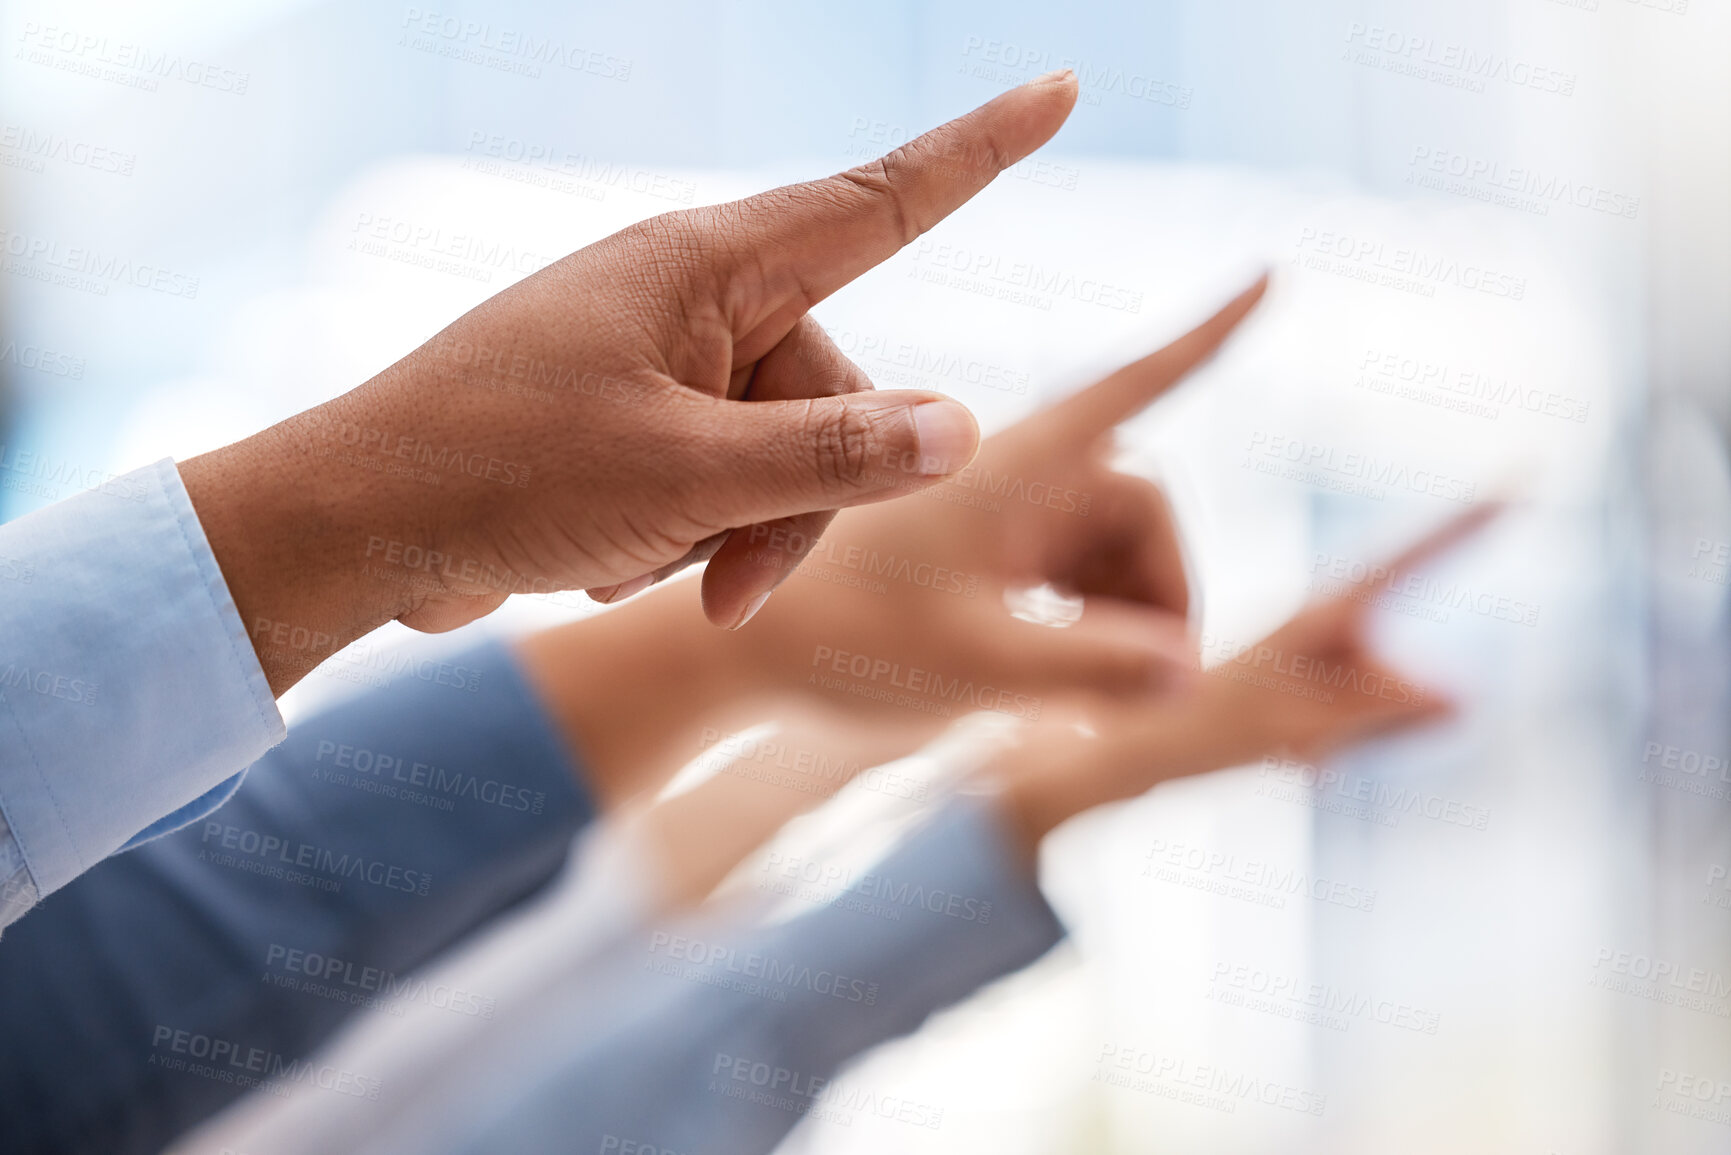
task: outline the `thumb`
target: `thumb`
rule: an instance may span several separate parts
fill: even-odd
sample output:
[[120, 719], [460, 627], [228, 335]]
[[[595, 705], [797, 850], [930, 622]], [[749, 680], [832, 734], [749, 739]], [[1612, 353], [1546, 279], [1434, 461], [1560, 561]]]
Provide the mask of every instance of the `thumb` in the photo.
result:
[[716, 624], [738, 629], [760, 608], [773, 589], [806, 558], [836, 508], [879, 500], [927, 487], [963, 469], [977, 452], [980, 432], [969, 410], [952, 400], [933, 394], [862, 392], [796, 401], [721, 402], [720, 436], [730, 458], [721, 469], [706, 461], [712, 518], [735, 528], [710, 560], [702, 581], [704, 613]]
[[737, 526], [879, 501], [928, 487], [963, 470], [976, 454], [980, 439], [978, 425], [965, 406], [940, 394], [895, 390], [786, 401], [714, 403], [719, 412], [709, 414], [707, 442], [725, 445], [724, 462], [710, 462], [708, 491], [713, 517], [722, 524]]

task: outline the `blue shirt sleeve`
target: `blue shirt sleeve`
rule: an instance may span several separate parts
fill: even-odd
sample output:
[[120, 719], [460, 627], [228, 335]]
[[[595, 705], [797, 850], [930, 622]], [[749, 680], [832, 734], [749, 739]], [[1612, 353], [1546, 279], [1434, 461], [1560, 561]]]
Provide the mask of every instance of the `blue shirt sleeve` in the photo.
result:
[[[840, 1065], [869, 1047], [915, 1029], [928, 1015], [1040, 957], [1064, 933], [1027, 867], [1005, 838], [995, 804], [972, 795], [954, 800], [882, 863], [815, 910], [776, 925], [738, 929], [699, 922], [644, 931], [598, 971], [586, 971], [561, 992], [454, 1064], [389, 1134], [375, 1136], [365, 1155], [468, 1155], [565, 1150], [664, 1150], [722, 1155], [770, 1152], [802, 1117], [886, 1109], [876, 1090], [834, 1079]], [[913, 1128], [940, 1127], [941, 1106], [897, 1102], [886, 1105]]]
[[11, 560], [0, 611], [0, 927], [113, 852], [174, 830], [219, 806], [239, 785], [241, 771], [284, 737], [283, 723], [252, 645], [172, 461], [165, 460], [0, 526], [0, 554]]
[[[335, 1072], [308, 1059], [359, 1007], [439, 997], [413, 970], [550, 880], [567, 857], [572, 837], [594, 814], [577, 765], [507, 648], [492, 643], [453, 657], [442, 670], [414, 666], [387, 685], [297, 723], [286, 740], [253, 766], [233, 800], [204, 820], [94, 866], [9, 930], [0, 952], [0, 1151], [99, 1152], [108, 1155], [154, 1152], [251, 1089], [312, 1080], [364, 1098], [379, 1091], [369, 1072]], [[474, 991], [460, 998], [447, 992], [453, 1014], [492, 1016]]]

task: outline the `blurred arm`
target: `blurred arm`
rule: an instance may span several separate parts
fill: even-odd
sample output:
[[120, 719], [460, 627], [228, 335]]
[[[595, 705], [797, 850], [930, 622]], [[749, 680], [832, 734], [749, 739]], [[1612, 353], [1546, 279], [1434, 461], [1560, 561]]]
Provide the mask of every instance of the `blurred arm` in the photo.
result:
[[[593, 971], [458, 1061], [426, 1090], [416, 1110], [399, 1113], [403, 1128], [362, 1149], [373, 1155], [392, 1153], [600, 1150], [608, 1135], [671, 1150], [728, 1154], [768, 1151], [808, 1113], [827, 1110], [845, 1114], [879, 1091], [831, 1081], [841, 1063], [870, 1047], [915, 1029], [928, 1015], [1040, 957], [1063, 933], [1018, 849], [1004, 832], [990, 799], [959, 798], [832, 902], [777, 926], [736, 929], [701, 921], [663, 925], [624, 945], [601, 971]], [[941, 1106], [907, 1104], [909, 1126], [935, 1129], [942, 1121]]]
[[[262, 1081], [310, 1078], [304, 1059], [359, 1006], [406, 986], [409, 971], [541, 886], [564, 862], [572, 835], [594, 812], [571, 758], [506, 651], [489, 645], [298, 724], [284, 743], [255, 765], [240, 790], [220, 812], [149, 845], [99, 864], [12, 928], [0, 948], [0, 991], [6, 1000], [0, 1043], [0, 1150], [152, 1151]], [[197, 1056], [216, 1069], [220, 1078], [191, 1074]]]

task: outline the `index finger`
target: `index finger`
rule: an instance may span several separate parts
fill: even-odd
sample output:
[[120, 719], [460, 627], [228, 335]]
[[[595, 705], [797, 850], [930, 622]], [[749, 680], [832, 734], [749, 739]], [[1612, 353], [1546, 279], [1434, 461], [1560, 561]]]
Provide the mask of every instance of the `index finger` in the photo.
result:
[[1308, 638], [1331, 637], [1342, 643], [1357, 639], [1364, 619], [1376, 602], [1369, 591], [1385, 582], [1393, 583], [1397, 578], [1426, 560], [1447, 550], [1478, 531], [1501, 513], [1506, 506], [1504, 501], [1492, 499], [1479, 504], [1433, 529], [1386, 562], [1366, 566], [1364, 576], [1346, 583], [1345, 590], [1313, 603], [1287, 624], [1291, 626], [1303, 623], [1301, 635]]
[[1002, 171], [1047, 142], [1068, 116], [1079, 90], [1073, 72], [1064, 69], [1037, 78], [917, 138], [877, 160], [821, 180], [771, 190], [729, 206], [750, 240], [751, 261], [811, 306], [900, 250], [978, 193]]
[[[1478, 531], [1501, 513], [1507, 505], [1498, 499], [1480, 503], [1437, 527], [1404, 549], [1385, 565], [1385, 577], [1414, 567], [1423, 561], [1445, 551]], [[1368, 575], [1360, 584], [1371, 580]]]
[[1215, 352], [1265, 294], [1269, 275], [1265, 273], [1203, 323], [1161, 349], [1119, 369], [1050, 408], [1041, 421], [1057, 435], [1090, 442], [1144, 408]]

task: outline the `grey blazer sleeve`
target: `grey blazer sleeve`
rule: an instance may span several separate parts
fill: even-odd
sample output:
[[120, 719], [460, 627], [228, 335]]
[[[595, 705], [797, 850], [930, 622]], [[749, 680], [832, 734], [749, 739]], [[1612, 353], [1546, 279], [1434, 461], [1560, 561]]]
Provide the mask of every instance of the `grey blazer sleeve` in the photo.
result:
[[306, 1059], [362, 1001], [399, 992], [407, 972], [541, 886], [563, 864], [572, 836], [594, 813], [565, 748], [505, 648], [490, 644], [450, 660], [396, 664], [390, 684], [297, 725], [251, 771], [232, 800], [189, 827], [96, 865], [8, 929], [0, 944], [0, 1150], [12, 1152], [152, 1152], [255, 1086], [310, 1079], [343, 1094], [376, 1094], [363, 1073], [321, 1071]]
[[917, 1028], [928, 1015], [1043, 955], [1064, 933], [1028, 870], [1005, 841], [994, 805], [985, 798], [957, 798], [874, 869], [815, 909], [777, 925], [737, 929], [700, 922], [649, 929], [596, 969], [454, 1067], [393, 1135], [378, 1137], [366, 1155], [663, 1150], [689, 1155], [738, 1155], [769, 1151], [807, 1114], [845, 1119], [867, 1111], [921, 1128], [940, 1128], [942, 1106], [896, 1099], [834, 1077], [841, 1064], [869, 1047]]

